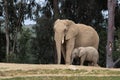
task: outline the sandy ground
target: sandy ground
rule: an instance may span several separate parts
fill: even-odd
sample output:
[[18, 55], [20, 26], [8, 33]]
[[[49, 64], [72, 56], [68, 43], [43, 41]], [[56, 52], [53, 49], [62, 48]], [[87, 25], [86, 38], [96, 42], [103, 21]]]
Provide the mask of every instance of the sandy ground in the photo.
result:
[[45, 65], [41, 64], [23, 64], [9, 63], [0, 63], [0, 71], [4, 70], [2, 71], [9, 70], [26, 70], [39, 69], [74, 69], [72, 70], [81, 69], [91, 70], [95, 69], [93, 70], [98, 69], [107, 70], [107, 69], [111, 70], [120, 71], [120, 68], [104, 68], [100, 67], [86, 66], [82, 66], [76, 65], [78, 66], [74, 65], [64, 65], [50, 64], [43, 64]]
[[[41, 64], [22, 64], [8, 63], [0, 63], [0, 71], [4, 72], [3, 71], [17, 70], [21, 70], [25, 71], [32, 70], [47, 69], [52, 69], [50, 70], [55, 69], [64, 69], [62, 70], [66, 69], [77, 70], [78, 69], [82, 70], [83, 69], [88, 71], [88, 72], [92, 70], [109, 70], [116, 71], [120, 71], [120, 68], [108, 68], [94, 67], [90, 66], [92, 67], [88, 66], [82, 66], [76, 65], [78, 66], [74, 65], [64, 65], [50, 64], [45, 64], [47, 65], [43, 64], [45, 65]], [[52, 75], [54, 74], [40, 74], [42, 75], [38, 74], [40, 75], [35, 74], [33, 75], [23, 75], [13, 76], [14, 77], [22, 77], [20, 76], [24, 77], [29, 76], [27, 77], [32, 76], [71, 76], [71, 74], [62, 74], [64, 75], [60, 74], [59, 75], [57, 74]], [[0, 78], [4, 78], [7, 77], [7, 76], [4, 77], [5, 76], [1, 77], [0, 75]], [[101, 74], [99, 75], [97, 76], [105, 76]], [[12, 76], [9, 76], [8, 75], [8, 79], [10, 77]], [[118, 75], [114, 75], [112, 76], [116, 76]]]

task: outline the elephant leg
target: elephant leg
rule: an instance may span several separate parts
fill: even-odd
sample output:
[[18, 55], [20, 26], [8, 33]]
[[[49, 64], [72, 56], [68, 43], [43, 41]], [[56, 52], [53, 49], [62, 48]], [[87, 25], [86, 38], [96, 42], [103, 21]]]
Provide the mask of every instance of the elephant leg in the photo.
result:
[[93, 62], [93, 66], [94, 66], [98, 67], [99, 65], [95, 62]]
[[88, 66], [93, 66], [93, 62], [91, 61], [89, 61], [88, 64]]
[[92, 62], [93, 62], [93, 66], [99, 67], [98, 66], [100, 65], [97, 64], [98, 60], [98, 57], [95, 57]]
[[57, 54], [57, 59], [58, 57], [57, 61], [57, 64], [60, 64], [61, 62], [61, 53], [59, 54]]
[[84, 54], [83, 57], [82, 55], [80, 61], [81, 61], [80, 65], [83, 65], [86, 57]]
[[75, 57], [75, 54], [72, 54], [71, 57], [71, 66], [73, 62]]
[[98, 67], [99, 65], [98, 66], [97, 62], [93, 62], [93, 66], [94, 66]]
[[66, 46], [66, 61], [65, 59], [66, 64], [70, 65], [71, 63], [71, 54], [74, 48], [75, 38], [71, 38], [73, 39], [68, 40]]
[[73, 60], [74, 58], [72, 57], [71, 59], [71, 63], [70, 63], [72, 66]]
[[88, 66], [92, 66], [92, 63], [88, 62]]
[[61, 49], [64, 60], [65, 60], [65, 56], [66, 58], [65, 54], [66, 55], [65, 53], [65, 49], [63, 45], [61, 48]]
[[98, 64], [94, 64], [94, 66], [99, 67], [99, 65]]

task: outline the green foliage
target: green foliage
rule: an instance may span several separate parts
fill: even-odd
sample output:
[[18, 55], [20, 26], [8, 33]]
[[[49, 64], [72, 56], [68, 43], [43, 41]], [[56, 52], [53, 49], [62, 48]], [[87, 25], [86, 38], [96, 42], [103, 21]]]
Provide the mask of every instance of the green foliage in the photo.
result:
[[18, 40], [17, 44], [18, 42], [17, 47], [17, 52], [14, 57], [16, 59], [12, 61], [15, 61], [13, 62], [26, 63], [33, 63], [35, 59], [34, 55], [31, 53], [32, 47], [31, 42], [32, 44], [32, 35], [34, 35], [32, 31], [28, 28], [23, 28], [23, 29], [20, 35], [19, 36]]
[[[116, 29], [115, 37], [114, 48], [113, 53], [114, 61], [115, 61], [120, 58], [120, 29], [119, 27], [117, 31]], [[116, 67], [119, 66], [120, 66], [120, 61], [119, 61], [116, 66]]]
[[54, 54], [55, 56], [54, 52], [54, 48], [55, 44], [54, 46], [53, 36], [52, 21], [52, 20], [45, 17], [38, 19], [38, 26], [37, 24], [35, 28], [36, 34], [36, 39], [35, 37], [34, 41], [33, 46], [34, 44], [33, 48], [33, 52], [36, 56], [36, 63], [43, 63], [41, 64], [50, 63], [54, 63]]
[[105, 67], [106, 65], [106, 61], [105, 63], [106, 59], [106, 48], [107, 38], [106, 40], [107, 36], [106, 29], [102, 29], [101, 31], [100, 29], [99, 35], [100, 39], [99, 44], [99, 62], [100, 66]]
[[[9, 22], [10, 50], [12, 49], [14, 44], [12, 43], [16, 42], [15, 47], [15, 51], [10, 53], [9, 58], [10, 56], [10, 62], [29, 63], [39, 63], [43, 64], [48, 63], [54, 63], [55, 61], [55, 54], [56, 54], [55, 50], [55, 46], [53, 37], [54, 35], [53, 28], [55, 16], [53, 15], [57, 14], [57, 17], [63, 19], [65, 18], [70, 19], [76, 22], [77, 23], [83, 23], [92, 26], [98, 33], [100, 37], [100, 41], [99, 50], [100, 57], [99, 62], [100, 66], [104, 66], [105, 68], [106, 60], [106, 52], [107, 32], [107, 20], [104, 20], [104, 19], [101, 13], [101, 10], [107, 10], [107, 0], [75, 0], [77, 1], [71, 0], [58, 0], [58, 4], [56, 5], [59, 5], [58, 10], [60, 10], [56, 13], [55, 14], [54, 4], [53, 0], [47, 0], [43, 7], [39, 4], [35, 2], [35, 0], [22, 0], [22, 2], [16, 3], [17, 0], [8, 0], [8, 5], [9, 11], [8, 9]], [[115, 19], [115, 28], [116, 26], [115, 35], [115, 40], [114, 45], [115, 43], [113, 54], [114, 61], [118, 59], [120, 56], [120, 28], [119, 30], [120, 24], [120, 6], [116, 6]], [[2, 33], [4, 32], [0, 30], [0, 61], [4, 61], [5, 59], [5, 47], [6, 42], [5, 37], [5, 33]], [[26, 19], [29, 18], [35, 21], [36, 21], [37, 24], [34, 26], [32, 30], [28, 28], [21, 28], [25, 18]], [[0, 3], [0, 14], [2, 17], [1, 13], [3, 13], [4, 9], [2, 9], [3, 7], [3, 2]], [[120, 63], [117, 64], [116, 67], [120, 67]], [[17, 35], [17, 40], [15, 40], [15, 36]], [[1, 26], [0, 28], [1, 30]]]
[[3, 33], [0, 29], [0, 61], [4, 61], [5, 59], [5, 57], [6, 45], [5, 46], [6, 42], [5, 33]]

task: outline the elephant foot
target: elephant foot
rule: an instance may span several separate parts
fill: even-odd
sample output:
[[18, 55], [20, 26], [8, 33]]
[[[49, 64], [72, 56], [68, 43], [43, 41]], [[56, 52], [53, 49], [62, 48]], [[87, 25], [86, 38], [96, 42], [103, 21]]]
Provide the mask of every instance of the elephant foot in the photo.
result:
[[97, 64], [94, 64], [95, 67], [101, 67]]
[[88, 66], [99, 67], [101, 67], [97, 64], [91, 63], [92, 64], [88, 64]]
[[70, 65], [72, 64], [68, 62], [67, 61], [65, 65]]
[[80, 64], [80, 66], [85, 66], [82, 64]]

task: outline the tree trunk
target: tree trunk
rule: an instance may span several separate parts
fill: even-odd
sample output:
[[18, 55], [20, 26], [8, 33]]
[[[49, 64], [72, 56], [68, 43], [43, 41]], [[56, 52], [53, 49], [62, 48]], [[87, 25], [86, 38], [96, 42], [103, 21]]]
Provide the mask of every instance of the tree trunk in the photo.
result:
[[54, 0], [53, 4], [54, 10], [54, 18], [55, 20], [59, 18], [59, 9], [58, 4], [58, 0]]
[[9, 62], [9, 33], [8, 20], [8, 13], [7, 4], [7, 0], [4, 0], [4, 4], [5, 16], [5, 27], [6, 39], [6, 62]]
[[[15, 49], [17, 41], [17, 36], [21, 26], [21, 22], [23, 17], [21, 16], [24, 14], [22, 8], [22, 3], [26, 2], [23, 0], [21, 0], [21, 2], [20, 6], [18, 10], [18, 13], [17, 12], [16, 13], [17, 9], [14, 9], [14, 14], [17, 15], [17, 14], [19, 15], [18, 18], [16, 25], [16, 28], [14, 33], [12, 34], [14, 35], [13, 42], [12, 51], [10, 52], [15, 53]], [[11, 5], [14, 5], [14, 2], [12, 2], [13, 4]], [[17, 17], [16, 15], [15, 17]]]
[[113, 62], [112, 53], [113, 49], [114, 35], [114, 29], [115, 31], [114, 22], [115, 10], [116, 0], [108, 0], [108, 29], [107, 36], [107, 40], [106, 53], [107, 51], [106, 58], [106, 67], [108, 68], [112, 68], [113, 66]]

